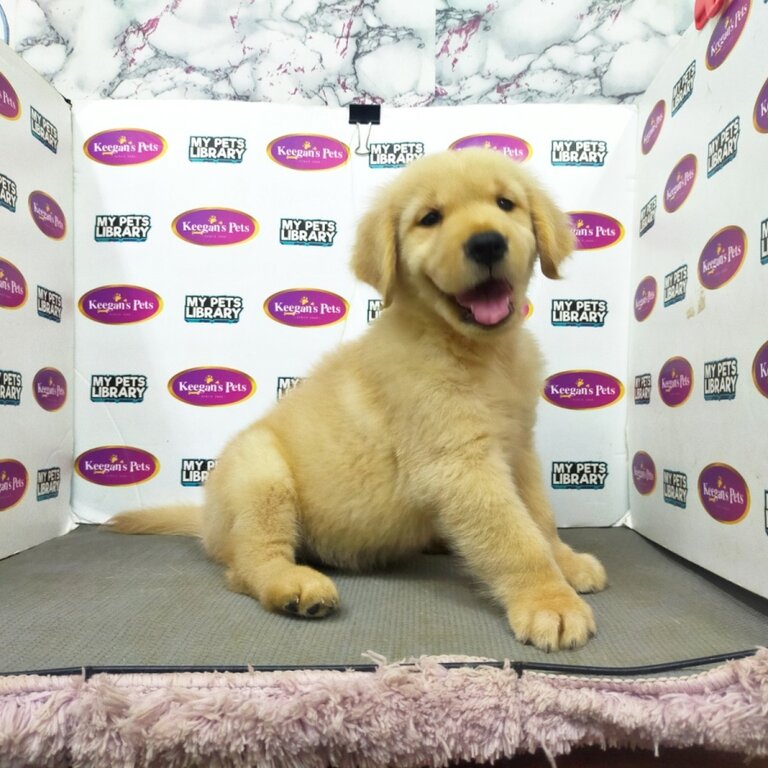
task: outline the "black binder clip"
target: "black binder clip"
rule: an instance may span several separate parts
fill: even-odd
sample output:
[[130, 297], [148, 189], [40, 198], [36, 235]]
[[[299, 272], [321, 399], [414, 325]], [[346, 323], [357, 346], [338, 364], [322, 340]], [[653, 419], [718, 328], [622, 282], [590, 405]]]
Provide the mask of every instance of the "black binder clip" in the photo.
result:
[[[349, 124], [356, 124], [357, 138], [357, 146], [354, 151], [356, 155], [367, 156], [370, 154], [369, 143], [373, 124], [380, 125], [381, 105], [371, 104], [349, 104]], [[368, 128], [367, 135], [363, 144], [360, 126], [362, 124], [367, 124]]]

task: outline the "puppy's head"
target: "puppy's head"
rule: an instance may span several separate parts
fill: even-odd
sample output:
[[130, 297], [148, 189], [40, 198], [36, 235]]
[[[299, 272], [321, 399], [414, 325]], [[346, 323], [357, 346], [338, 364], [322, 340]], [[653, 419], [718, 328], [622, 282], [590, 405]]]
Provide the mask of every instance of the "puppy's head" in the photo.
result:
[[351, 263], [356, 276], [378, 290], [388, 306], [393, 300], [415, 302], [426, 311], [434, 312], [465, 335], [480, 335], [519, 323], [520, 313], [516, 310], [522, 305], [537, 253], [545, 276], [557, 279], [559, 265], [571, 251], [573, 242], [567, 218], [519, 165], [493, 150], [472, 149], [430, 155], [411, 164], [385, 189], [360, 225]]

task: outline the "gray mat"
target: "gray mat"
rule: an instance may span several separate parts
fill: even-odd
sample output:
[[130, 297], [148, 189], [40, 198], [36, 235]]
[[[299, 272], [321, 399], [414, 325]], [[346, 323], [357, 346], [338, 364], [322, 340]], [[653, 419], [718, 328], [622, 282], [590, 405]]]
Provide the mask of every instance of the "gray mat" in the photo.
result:
[[515, 642], [501, 612], [469, 578], [454, 556], [424, 555], [388, 571], [362, 575], [334, 573], [344, 608], [334, 617], [316, 621], [266, 614], [253, 599], [225, 590], [221, 569], [206, 559], [197, 541], [179, 537], [117, 535], [86, 525], [76, 531], [0, 562], [0, 672], [39, 670], [66, 667], [140, 665], [298, 665], [366, 663], [363, 653], [370, 650], [394, 660], [416, 655], [459, 655], [592, 666], [638, 666], [726, 653], [768, 644], [768, 602], [689, 566], [627, 529], [582, 529], [562, 531], [563, 538], [577, 549], [594, 553], [605, 563], [612, 584], [607, 591], [587, 598], [595, 610], [599, 633], [583, 650], [546, 654]]

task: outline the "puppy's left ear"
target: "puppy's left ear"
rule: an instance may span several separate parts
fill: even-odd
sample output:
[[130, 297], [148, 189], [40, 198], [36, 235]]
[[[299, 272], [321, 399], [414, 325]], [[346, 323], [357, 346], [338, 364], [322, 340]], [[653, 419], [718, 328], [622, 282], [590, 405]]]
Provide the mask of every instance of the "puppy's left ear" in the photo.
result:
[[531, 214], [542, 271], [545, 276], [552, 279], [560, 279], [559, 266], [572, 251], [575, 243], [571, 229], [569, 217], [559, 209], [547, 194], [537, 186], [532, 184], [528, 189], [528, 194]]
[[387, 196], [383, 193], [375, 202], [372, 208], [363, 217], [358, 226], [351, 262], [352, 271], [358, 279], [374, 287], [381, 294], [385, 308], [392, 302], [396, 278], [397, 256], [396, 214], [389, 203]]

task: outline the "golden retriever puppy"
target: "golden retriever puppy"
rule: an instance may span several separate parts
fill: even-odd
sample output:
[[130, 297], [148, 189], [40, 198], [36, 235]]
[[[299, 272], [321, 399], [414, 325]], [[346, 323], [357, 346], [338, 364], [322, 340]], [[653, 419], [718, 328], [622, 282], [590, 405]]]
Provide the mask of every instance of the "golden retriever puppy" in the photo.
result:
[[318, 562], [346, 569], [365, 569], [422, 551], [435, 540], [445, 540], [503, 607], [516, 639], [547, 650], [581, 647], [596, 630], [591, 609], [576, 593], [604, 589], [606, 573], [594, 556], [576, 553], [559, 539], [534, 449], [532, 430], [541, 387], [541, 364], [535, 341], [522, 326], [521, 309], [537, 253], [545, 276], [558, 278], [558, 266], [573, 247], [566, 217], [518, 165], [492, 150], [471, 150], [430, 155], [411, 164], [382, 192], [360, 224], [351, 264], [356, 276], [380, 291], [386, 308], [365, 335], [326, 356], [302, 385], [228, 443], [207, 483], [204, 508], [175, 507], [122, 514], [109, 521], [112, 530], [129, 533], [172, 533], [201, 535], [207, 553], [225, 566], [229, 587], [255, 597], [266, 609], [319, 618], [338, 608], [339, 597], [331, 579], [303, 562]]

